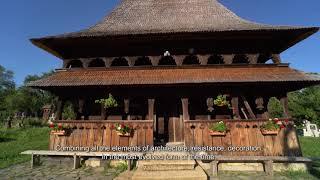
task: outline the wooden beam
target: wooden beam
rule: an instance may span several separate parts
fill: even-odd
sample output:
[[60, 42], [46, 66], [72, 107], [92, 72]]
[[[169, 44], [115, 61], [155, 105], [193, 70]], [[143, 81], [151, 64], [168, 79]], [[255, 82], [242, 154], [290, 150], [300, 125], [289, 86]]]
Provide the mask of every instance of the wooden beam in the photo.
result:
[[158, 56], [148, 56], [153, 66], [158, 66], [159, 65], [160, 57]]
[[178, 66], [182, 66], [184, 60], [186, 56], [180, 55], [174, 55], [173, 57], [177, 65]]
[[274, 64], [280, 64], [281, 62], [281, 58], [279, 54], [272, 54], [272, 60]]
[[106, 109], [105, 109], [103, 104], [101, 104], [101, 120], [106, 120], [107, 115], [106, 114]]
[[283, 113], [286, 118], [292, 117], [290, 115], [290, 114], [288, 106], [288, 97], [286, 96], [284, 96], [280, 98], [280, 101], [283, 107]]
[[64, 99], [60, 99], [60, 97], [57, 104], [56, 119], [57, 120], [62, 120], [62, 115], [64, 104], [65, 103]]
[[190, 119], [189, 112], [189, 99], [187, 98], [183, 98], [181, 99], [182, 103], [183, 116], [183, 120], [188, 120]]
[[258, 59], [259, 55], [260, 54], [247, 54], [248, 60], [250, 65], [251, 64], [257, 64]]
[[127, 120], [131, 120], [131, 118], [129, 114], [130, 106], [130, 100], [126, 98], [125, 100], [124, 98], [124, 111], [127, 117]]
[[208, 63], [208, 58], [209, 60], [210, 55], [198, 55], [198, 58], [201, 65], [207, 65]]
[[242, 96], [243, 101], [246, 108], [250, 116], [250, 118], [255, 119], [256, 119], [256, 117], [251, 107], [250, 106], [250, 105], [244, 96]]
[[241, 119], [240, 113], [239, 110], [239, 98], [237, 97], [232, 97], [231, 102], [233, 113], [237, 119]]
[[148, 120], [153, 120], [154, 118], [154, 109], [155, 99], [148, 99]]
[[229, 55], [222, 55], [224, 63], [225, 64], [232, 64], [233, 63], [233, 59], [235, 55], [233, 54]]
[[112, 61], [113, 61], [113, 57], [106, 57], [101, 59], [104, 61], [106, 67], [111, 67]]

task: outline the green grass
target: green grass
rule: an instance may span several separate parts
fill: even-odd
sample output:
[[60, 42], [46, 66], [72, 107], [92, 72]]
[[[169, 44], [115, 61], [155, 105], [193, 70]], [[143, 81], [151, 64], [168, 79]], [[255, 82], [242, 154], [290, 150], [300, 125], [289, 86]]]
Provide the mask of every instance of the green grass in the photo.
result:
[[30, 156], [24, 155], [20, 155], [21, 152], [27, 150], [44, 150], [48, 149], [49, 137], [49, 128], [26, 128], [24, 129], [10, 129], [8, 130], [4, 129], [0, 129], [0, 169], [8, 167], [12, 165], [24, 162], [30, 160]]
[[308, 157], [316, 157], [320, 158], [320, 138], [308, 137], [299, 137], [301, 147], [303, 154], [303, 156]]

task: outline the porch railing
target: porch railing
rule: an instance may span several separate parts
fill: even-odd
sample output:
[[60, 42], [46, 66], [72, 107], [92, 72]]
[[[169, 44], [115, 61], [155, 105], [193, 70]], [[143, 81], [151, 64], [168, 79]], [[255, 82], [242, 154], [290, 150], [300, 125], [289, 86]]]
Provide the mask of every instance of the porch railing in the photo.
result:
[[[225, 120], [226, 124], [229, 129], [225, 136], [209, 136], [209, 128], [212, 123], [220, 121], [200, 120], [192, 120], [184, 121], [185, 125], [184, 129], [185, 143], [188, 146], [208, 146], [223, 147], [226, 149], [223, 151], [211, 151], [212, 154], [239, 156], [243, 155], [248, 156], [302, 156], [302, 155], [295, 128], [291, 125], [286, 126], [283, 130], [282, 128], [278, 134], [279, 135], [273, 136], [268, 135], [266, 136], [262, 135], [260, 130], [260, 126], [268, 120], [259, 119], [261, 120]], [[259, 147], [262, 150], [255, 151], [234, 150], [229, 147]], [[231, 151], [227, 150], [230, 148]]]
[[[117, 146], [123, 146], [127, 147], [132, 146], [138, 146], [153, 145], [153, 120], [140, 120], [128, 121], [110, 120], [104, 121], [100, 120], [96, 120], [84, 121], [76, 120], [74, 121], [56, 121], [53, 123], [60, 123], [66, 126], [71, 128], [71, 133], [66, 136], [59, 136], [51, 134], [50, 137], [49, 150], [55, 150], [58, 145], [61, 147], [66, 147], [70, 146], [77, 147], [85, 147], [104, 146], [108, 147]], [[117, 135], [116, 130], [112, 128], [116, 123], [123, 123], [127, 125], [131, 125], [135, 130], [132, 137], [121, 137]]]

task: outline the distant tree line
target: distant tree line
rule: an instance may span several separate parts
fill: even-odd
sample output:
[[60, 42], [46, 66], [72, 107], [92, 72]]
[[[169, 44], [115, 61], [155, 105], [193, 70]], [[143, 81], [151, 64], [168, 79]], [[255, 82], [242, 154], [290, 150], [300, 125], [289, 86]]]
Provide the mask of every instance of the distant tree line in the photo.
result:
[[41, 90], [28, 87], [27, 84], [32, 81], [37, 80], [50, 75], [54, 72], [53, 71], [45, 73], [40, 76], [36, 75], [28, 75], [25, 79], [22, 86], [17, 87], [13, 79], [15, 74], [11, 71], [6, 69], [0, 65], [0, 121], [5, 121], [16, 116], [20, 116], [22, 115], [26, 117], [42, 117], [42, 107], [47, 104], [54, 105], [57, 98], [48, 92]]

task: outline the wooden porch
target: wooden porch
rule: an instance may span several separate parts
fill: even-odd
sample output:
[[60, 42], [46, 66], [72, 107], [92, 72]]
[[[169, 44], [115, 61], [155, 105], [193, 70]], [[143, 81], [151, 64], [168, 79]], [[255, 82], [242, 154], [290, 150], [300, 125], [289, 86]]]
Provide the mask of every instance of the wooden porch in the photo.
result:
[[[292, 125], [289, 125], [285, 128], [280, 130], [279, 135], [269, 136], [263, 136], [259, 128], [266, 120], [261, 119], [255, 120], [224, 120], [229, 129], [226, 136], [210, 136], [208, 127], [213, 123], [220, 121], [218, 120], [184, 120], [183, 124], [183, 131], [179, 136], [186, 147], [223, 147], [224, 151], [212, 151], [207, 153], [218, 155], [233, 156], [302, 156], [298, 140], [295, 129]], [[100, 120], [94, 121], [87, 121], [77, 120], [75, 121], [56, 121], [71, 129], [71, 133], [65, 136], [50, 135], [50, 150], [56, 150], [57, 147], [87, 147], [104, 146], [109, 147], [120, 146], [124, 147], [145, 146], [154, 146], [154, 120], [126, 120], [122, 121], [110, 120], [104, 121]], [[115, 129], [113, 128], [115, 123], [122, 123], [128, 125], [132, 125], [135, 130], [132, 137], [122, 137], [117, 134]], [[241, 148], [245, 148], [247, 147], [257, 147], [256, 151], [251, 150], [249, 151], [238, 149]]]

